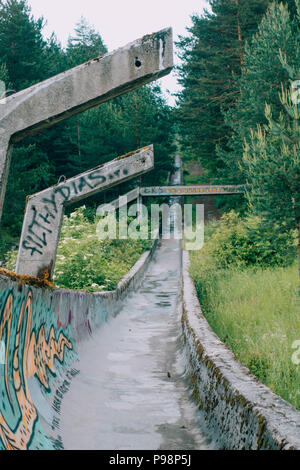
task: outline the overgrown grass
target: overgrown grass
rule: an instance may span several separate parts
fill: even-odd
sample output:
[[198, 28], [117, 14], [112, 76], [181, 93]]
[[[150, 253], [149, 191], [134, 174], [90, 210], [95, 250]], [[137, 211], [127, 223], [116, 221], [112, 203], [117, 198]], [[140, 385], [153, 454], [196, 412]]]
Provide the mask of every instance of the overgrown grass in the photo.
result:
[[300, 340], [300, 299], [297, 290], [297, 267], [296, 263], [286, 267], [272, 266], [273, 267], [245, 266], [236, 267], [233, 263], [225, 269], [216, 263], [212, 254], [212, 231], [211, 226], [207, 234], [209, 247], [205, 246], [200, 252], [191, 252], [191, 266], [190, 271], [195, 284], [203, 312], [212, 328], [233, 352], [237, 358], [249, 368], [258, 378], [275, 392], [300, 410], [300, 365], [293, 364], [292, 357], [295, 351], [292, 346], [295, 340]]

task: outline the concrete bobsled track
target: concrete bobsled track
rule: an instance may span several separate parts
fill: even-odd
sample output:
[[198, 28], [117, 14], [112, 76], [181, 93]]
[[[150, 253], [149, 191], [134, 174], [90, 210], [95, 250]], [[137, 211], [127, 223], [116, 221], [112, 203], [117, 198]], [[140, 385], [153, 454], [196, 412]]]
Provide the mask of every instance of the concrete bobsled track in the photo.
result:
[[68, 449], [116, 449], [120, 450], [157, 449], [206, 449], [212, 446], [211, 440], [206, 438], [201, 431], [200, 417], [197, 405], [191, 399], [187, 371], [186, 357], [183, 352], [181, 328], [181, 257], [180, 242], [176, 240], [161, 240], [140, 287], [126, 299], [118, 316], [99, 329], [90, 341], [81, 341], [78, 347], [80, 373], [74, 379], [70, 390], [61, 407], [61, 424], [60, 429], [63, 445]]
[[211, 330], [202, 315], [188, 270], [187, 253], [183, 259], [183, 292], [180, 242], [174, 239], [157, 241], [150, 252], [145, 253], [119, 285], [116, 291], [96, 294], [37, 286], [37, 279], [28, 280], [16, 275], [0, 274], [0, 339], [6, 343], [5, 364], [0, 365], [0, 449], [97, 449], [118, 450], [159, 449], [163, 450], [220, 449], [300, 449], [300, 413], [273, 393], [253, 377], [246, 368], [240, 365]]
[[157, 241], [150, 253], [145, 253], [113, 293], [94, 294], [82, 292], [42, 289], [0, 275], [0, 304], [4, 306], [1, 319], [0, 338], [6, 338], [6, 365], [1, 365], [0, 446], [7, 449], [201, 449], [213, 447], [212, 441], [201, 432], [201, 415], [192, 399], [187, 372], [186, 356], [182, 347], [181, 320], [181, 256], [180, 241], [163, 239], [155, 252]]
[[[12, 274], [0, 273], [0, 339], [5, 343], [5, 356], [0, 368], [0, 449], [47, 449], [62, 448], [61, 438], [59, 429], [62, 402], [73, 383], [75, 376], [80, 373], [78, 366], [80, 343], [91, 337], [116, 315], [123, 300], [130, 290], [136, 289], [155, 250], [156, 242], [151, 251], [145, 253], [119, 284], [116, 291], [97, 294], [57, 289], [53, 290], [46, 286], [36, 285], [39, 281], [34, 278], [23, 281], [25, 277]], [[98, 356], [99, 363], [107, 359]], [[79, 409], [74, 403], [74, 412]], [[90, 400], [88, 394], [83, 400]]]
[[[51, 221], [56, 220], [57, 236], [43, 259], [43, 269], [28, 267], [30, 262], [16, 274], [0, 269], [0, 449], [96, 449], [119, 450], [157, 449], [166, 450], [219, 449], [300, 449], [300, 413], [256, 380], [245, 367], [239, 364], [211, 330], [202, 314], [193, 283], [188, 272], [188, 253], [182, 254], [180, 241], [173, 239], [155, 241], [151, 250], [144, 254], [113, 292], [95, 293], [57, 289], [49, 282], [53, 270], [63, 208], [72, 192], [62, 194], [61, 183], [52, 188], [48, 198], [34, 200], [46, 204], [27, 205], [32, 218], [24, 226], [22, 247], [34, 253], [39, 250], [27, 245], [26, 237], [40, 249], [42, 257], [53, 227], [49, 227]], [[6, 187], [12, 144], [28, 135], [169, 73], [173, 65], [171, 28], [144, 37], [115, 52], [105, 55], [9, 97], [5, 108], [0, 108], [0, 217]], [[111, 185], [152, 168], [152, 147], [141, 150], [150, 153], [147, 157], [131, 153], [126, 159], [136, 159], [131, 171], [124, 167], [125, 159], [101, 166], [103, 185], [109, 180]], [[87, 196], [86, 185], [93, 191], [105, 188], [88, 185], [83, 176], [79, 174], [79, 187], [74, 179], [68, 180], [79, 198]], [[170, 183], [180, 185], [182, 172], [180, 167]], [[100, 166], [89, 177], [93, 180], [100, 178]], [[171, 226], [175, 226], [175, 212], [170, 211]], [[58, 211], [56, 193], [63, 195]], [[111, 165], [119, 167], [113, 173], [109, 172]], [[140, 157], [142, 168], [136, 167]], [[178, 156], [175, 164], [181, 165]], [[41, 227], [38, 217], [44, 221]]]
[[[188, 252], [182, 253], [181, 242], [172, 237], [168, 240], [155, 240], [151, 251], [145, 253], [113, 292], [99, 293], [54, 289], [45, 281], [0, 270], [0, 338], [5, 353], [0, 365], [0, 449], [76, 449], [131, 450], [147, 449], [162, 450], [235, 449], [300, 449], [300, 413], [253, 377], [248, 370], [236, 361], [232, 354], [211, 330], [202, 314], [193, 283], [188, 271]], [[172, 182], [180, 182], [180, 168], [174, 176]], [[174, 226], [174, 213], [170, 211], [171, 227]]]

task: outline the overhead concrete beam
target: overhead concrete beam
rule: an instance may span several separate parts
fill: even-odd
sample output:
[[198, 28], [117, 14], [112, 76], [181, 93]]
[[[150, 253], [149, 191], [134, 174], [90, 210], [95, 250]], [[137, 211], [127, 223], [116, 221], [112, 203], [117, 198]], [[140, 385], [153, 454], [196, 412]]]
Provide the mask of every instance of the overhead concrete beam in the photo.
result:
[[115, 51], [96, 58], [47, 80], [8, 97], [0, 101], [0, 219], [1, 215], [10, 164], [10, 148], [12, 144], [43, 129], [120, 95], [159, 78], [169, 73], [173, 66], [173, 50], [172, 29], [168, 28], [150, 35], [145, 36]]
[[26, 211], [24, 218], [17, 263], [16, 272], [37, 277], [46, 277], [51, 279], [54, 268], [64, 209], [66, 205], [79, 201], [84, 198], [108, 189], [120, 183], [141, 175], [153, 168], [154, 162], [153, 145], [135, 152], [129, 156], [117, 159], [72, 178], [62, 183], [30, 196], [27, 202]]
[[244, 193], [246, 188], [245, 185], [205, 185], [183, 186], [176, 185], [174, 186], [160, 186], [146, 187], [140, 188], [140, 195], [143, 196], [197, 196], [228, 195]]

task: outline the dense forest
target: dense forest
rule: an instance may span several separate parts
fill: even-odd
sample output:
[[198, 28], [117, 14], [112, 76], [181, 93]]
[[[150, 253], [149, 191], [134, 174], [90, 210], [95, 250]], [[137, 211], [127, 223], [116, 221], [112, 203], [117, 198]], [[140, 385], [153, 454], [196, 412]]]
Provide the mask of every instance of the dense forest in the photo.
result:
[[[293, 240], [298, 230], [298, 244], [300, 237], [300, 129], [299, 125], [300, 109], [298, 95], [300, 72], [300, 0], [276, 1], [254, 0], [211, 0], [209, 10], [201, 16], [193, 16], [187, 37], [181, 37], [178, 43], [182, 64], [179, 69], [179, 81], [184, 88], [178, 97], [178, 107], [176, 114], [184, 160], [198, 160], [203, 170], [202, 180], [218, 183], [236, 183], [249, 185], [246, 198], [231, 199], [229, 204], [242, 214], [251, 214], [259, 217], [260, 222], [255, 231], [255, 240], [261, 232], [260, 243], [277, 258], [278, 251], [283, 250], [285, 260], [290, 259], [285, 249], [294, 247]], [[217, 202], [224, 210], [228, 209], [228, 202], [224, 199]]]

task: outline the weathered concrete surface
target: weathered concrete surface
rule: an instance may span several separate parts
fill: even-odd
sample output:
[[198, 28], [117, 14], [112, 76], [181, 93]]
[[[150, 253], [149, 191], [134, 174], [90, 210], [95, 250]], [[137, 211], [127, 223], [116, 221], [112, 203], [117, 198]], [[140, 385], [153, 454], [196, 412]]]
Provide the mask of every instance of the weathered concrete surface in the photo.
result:
[[173, 66], [173, 45], [171, 29], [165, 29], [156, 33], [148, 35], [117, 50], [92, 60], [6, 98], [5, 104], [0, 106], [0, 219], [1, 215], [10, 163], [11, 145], [15, 142], [35, 133], [41, 129], [51, 126], [55, 123], [67, 118], [159, 78], [169, 73]]
[[61, 404], [75, 377], [79, 372], [77, 367], [78, 355], [77, 348], [80, 341], [93, 334], [118, 312], [121, 302], [127, 295], [130, 290], [136, 290], [151, 259], [156, 245], [154, 245], [152, 250], [144, 254], [128, 274], [122, 280], [115, 291], [97, 294], [92, 294], [81, 291], [53, 290], [33, 287], [31, 283], [13, 280], [16, 275], [8, 276], [0, 275], [0, 341], [5, 351], [5, 359], [0, 367], [0, 449], [48, 449], [61, 448], [61, 440], [59, 428]]
[[205, 196], [220, 195], [230, 195], [244, 193], [245, 189], [245, 185], [203, 185], [183, 186], [177, 185], [179, 186], [160, 186], [146, 187], [140, 188], [140, 192], [141, 196], [169, 196], [173, 195], [178, 196], [189, 196], [193, 195], [197, 196], [201, 195]]
[[127, 180], [140, 175], [152, 169], [154, 165], [153, 145], [140, 150], [125, 158], [119, 158], [106, 164], [74, 177], [62, 183], [29, 197], [24, 218], [16, 269], [17, 273], [40, 277], [51, 278], [54, 269], [64, 209], [66, 205], [75, 202], [116, 185]]
[[182, 321], [190, 363], [190, 373], [198, 403], [206, 415], [206, 427], [215, 437], [218, 447], [229, 449], [273, 449], [277, 450], [300, 449], [300, 413], [294, 408], [274, 393], [251, 374], [249, 370], [238, 362], [231, 351], [224, 345], [210, 327], [202, 314], [194, 285], [188, 271], [189, 265], [188, 252], [183, 252], [183, 317]]
[[63, 402], [61, 408], [60, 431], [61, 441], [65, 449], [113, 449], [122, 450], [155, 449], [170, 449], [185, 450], [214, 448], [214, 443], [201, 432], [201, 414], [191, 397], [191, 390], [185, 373], [187, 366], [182, 343], [181, 326], [181, 255], [180, 242], [176, 240], [161, 241], [139, 290], [132, 293], [125, 303], [118, 316], [96, 332], [90, 340], [81, 342], [78, 347], [80, 374], [75, 377], [66, 398]]

